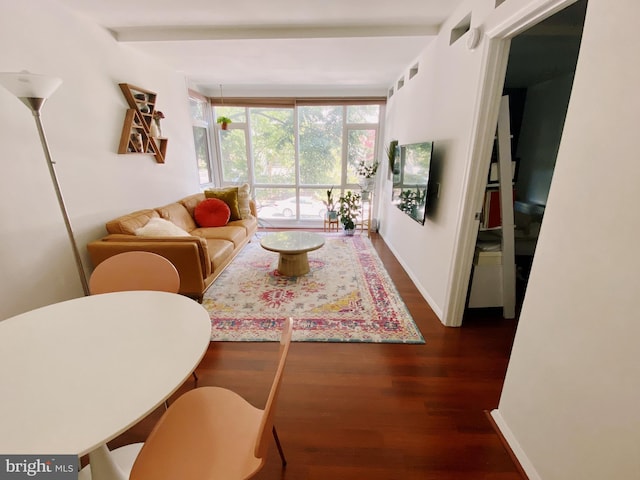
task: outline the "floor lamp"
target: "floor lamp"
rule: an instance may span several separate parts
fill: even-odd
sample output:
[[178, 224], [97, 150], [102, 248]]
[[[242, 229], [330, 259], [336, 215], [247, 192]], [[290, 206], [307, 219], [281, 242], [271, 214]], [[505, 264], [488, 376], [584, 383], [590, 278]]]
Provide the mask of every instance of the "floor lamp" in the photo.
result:
[[17, 97], [31, 110], [34, 117], [52, 181], [71, 245], [83, 290], [85, 295], [89, 295], [88, 284], [83, 266], [57, 178], [50, 152], [41, 120], [40, 112], [47, 99], [52, 95], [62, 82], [59, 78], [51, 77], [24, 72], [18, 73], [0, 73], [0, 84]]

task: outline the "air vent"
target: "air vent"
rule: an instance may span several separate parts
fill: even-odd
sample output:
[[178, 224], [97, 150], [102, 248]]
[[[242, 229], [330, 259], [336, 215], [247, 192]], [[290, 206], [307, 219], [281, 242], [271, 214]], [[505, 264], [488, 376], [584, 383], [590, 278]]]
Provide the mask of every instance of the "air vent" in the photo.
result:
[[404, 86], [405, 82], [405, 80], [403, 76], [397, 83], [397, 89], [398, 91]]
[[498, 8], [499, 6], [505, 2], [505, 0], [495, 0], [495, 7], [493, 8]]
[[391, 87], [388, 92], [388, 98], [391, 98], [394, 94], [394, 89], [395, 88]]

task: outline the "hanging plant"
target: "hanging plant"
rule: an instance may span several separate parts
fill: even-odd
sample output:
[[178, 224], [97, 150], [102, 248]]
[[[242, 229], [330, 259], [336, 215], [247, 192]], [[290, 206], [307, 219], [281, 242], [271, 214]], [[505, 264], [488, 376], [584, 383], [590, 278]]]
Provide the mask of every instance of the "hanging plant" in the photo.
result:
[[219, 116], [217, 119], [217, 123], [221, 125], [222, 130], [227, 130], [228, 124], [232, 123], [232, 121], [230, 118], [223, 116]]

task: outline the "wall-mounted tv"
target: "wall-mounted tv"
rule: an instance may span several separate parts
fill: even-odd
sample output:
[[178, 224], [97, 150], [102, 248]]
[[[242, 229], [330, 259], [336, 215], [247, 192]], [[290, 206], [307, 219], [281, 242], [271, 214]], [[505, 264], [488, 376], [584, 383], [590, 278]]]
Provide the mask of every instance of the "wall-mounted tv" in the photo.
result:
[[392, 203], [405, 213], [418, 222], [424, 225], [427, 206], [429, 178], [433, 148], [433, 142], [422, 142], [412, 144], [400, 145], [396, 147], [393, 169], [393, 182]]

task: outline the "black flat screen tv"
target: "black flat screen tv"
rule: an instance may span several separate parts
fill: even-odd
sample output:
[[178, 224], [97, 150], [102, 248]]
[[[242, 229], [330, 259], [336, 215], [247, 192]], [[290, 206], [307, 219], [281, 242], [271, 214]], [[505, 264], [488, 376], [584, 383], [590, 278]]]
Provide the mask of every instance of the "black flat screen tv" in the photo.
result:
[[392, 203], [403, 212], [419, 223], [424, 224], [428, 203], [429, 180], [433, 147], [433, 142], [422, 142], [412, 144], [400, 145], [396, 147], [393, 169], [393, 182]]

